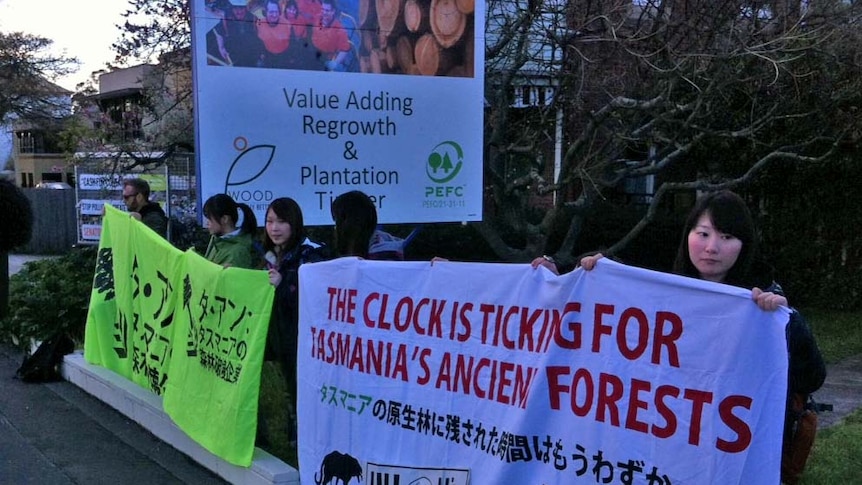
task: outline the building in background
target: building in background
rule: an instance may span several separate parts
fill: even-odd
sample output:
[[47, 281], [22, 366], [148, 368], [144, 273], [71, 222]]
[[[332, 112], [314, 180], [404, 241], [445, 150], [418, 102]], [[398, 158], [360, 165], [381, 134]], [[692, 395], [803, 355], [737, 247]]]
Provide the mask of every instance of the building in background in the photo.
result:
[[72, 92], [45, 80], [46, 91], [50, 93], [49, 103], [54, 107], [50, 117], [27, 120], [15, 118], [2, 131], [6, 131], [6, 139], [11, 142], [11, 152], [3, 159], [4, 165], [11, 158], [14, 169], [14, 178], [20, 187], [33, 187], [44, 182], [54, 182], [74, 185], [73, 171], [69, 168], [65, 157], [60, 148], [60, 136], [64, 119], [72, 115]]
[[54, 119], [33, 121], [13, 120], [8, 126], [0, 128], [0, 170], [14, 167], [14, 176], [18, 185], [27, 188], [50, 182], [60, 182], [75, 186], [74, 165], [82, 160], [111, 160], [119, 166], [158, 164], [164, 162], [165, 155], [178, 151], [188, 152], [192, 145], [191, 102], [191, 79], [187, 69], [172, 70], [163, 65], [142, 64], [98, 74], [97, 86], [86, 92], [76, 94], [52, 84], [53, 101], [58, 107]]

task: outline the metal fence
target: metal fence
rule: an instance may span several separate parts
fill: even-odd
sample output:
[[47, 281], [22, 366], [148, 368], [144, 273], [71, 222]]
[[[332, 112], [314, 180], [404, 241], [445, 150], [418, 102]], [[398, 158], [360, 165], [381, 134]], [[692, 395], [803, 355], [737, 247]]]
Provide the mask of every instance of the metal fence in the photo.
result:
[[111, 160], [92, 157], [76, 163], [75, 216], [78, 242], [84, 244], [97, 244], [100, 237], [103, 205], [107, 203], [122, 210], [126, 210], [122, 197], [122, 181], [127, 178], [138, 177], [148, 181], [151, 188], [150, 200], [160, 203], [170, 221], [168, 228], [168, 240], [184, 250], [189, 245], [186, 240], [197, 225], [197, 210], [195, 168], [193, 154], [176, 154], [163, 163], [136, 167], [127, 170], [120, 168]]

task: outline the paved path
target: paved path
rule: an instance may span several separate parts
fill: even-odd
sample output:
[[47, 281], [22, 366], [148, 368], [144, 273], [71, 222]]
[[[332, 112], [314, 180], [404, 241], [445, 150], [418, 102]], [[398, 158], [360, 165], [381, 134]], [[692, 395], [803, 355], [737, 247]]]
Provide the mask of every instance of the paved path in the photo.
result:
[[823, 387], [814, 394], [815, 401], [833, 405], [835, 409], [831, 412], [822, 412], [818, 417], [818, 423], [820, 427], [827, 427], [837, 423], [856, 409], [862, 406], [862, 355], [857, 355], [843, 360], [839, 363], [827, 366], [827, 377]]
[[110, 484], [135, 483], [158, 484], [224, 484], [224, 481], [100, 401], [69, 382], [41, 384], [27, 384], [13, 377], [22, 357], [21, 353], [5, 343], [0, 343], [0, 459], [0, 484]]
[[[68, 382], [29, 384], [13, 378], [23, 357], [22, 353], [7, 343], [0, 343], [0, 450], [0, 484], [47, 483], [60, 485], [85, 483], [90, 484], [142, 483], [155, 484], [225, 484], [223, 480], [99, 400]], [[9, 275], [19, 272], [25, 262], [46, 258], [41, 256], [9, 254]]]

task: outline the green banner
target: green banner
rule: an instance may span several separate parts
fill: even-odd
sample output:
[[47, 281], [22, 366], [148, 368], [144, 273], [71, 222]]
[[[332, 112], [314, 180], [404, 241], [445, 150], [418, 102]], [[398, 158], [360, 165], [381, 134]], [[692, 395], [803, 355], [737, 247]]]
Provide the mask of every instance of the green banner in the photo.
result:
[[171, 372], [163, 403], [166, 411], [179, 426], [204, 447], [232, 463], [247, 466], [251, 464], [256, 431], [258, 394], [268, 326], [274, 291], [266, 272], [236, 268], [222, 268], [189, 250], [184, 260], [181, 310], [176, 314], [175, 329], [182, 338], [177, 341], [171, 365]]
[[106, 206], [85, 337], [85, 360], [103, 366], [162, 396], [164, 410], [182, 430], [204, 447], [232, 464], [249, 467], [253, 456], [260, 374], [274, 290], [266, 272], [223, 267], [209, 262], [192, 251], [181, 252], [123, 212]]

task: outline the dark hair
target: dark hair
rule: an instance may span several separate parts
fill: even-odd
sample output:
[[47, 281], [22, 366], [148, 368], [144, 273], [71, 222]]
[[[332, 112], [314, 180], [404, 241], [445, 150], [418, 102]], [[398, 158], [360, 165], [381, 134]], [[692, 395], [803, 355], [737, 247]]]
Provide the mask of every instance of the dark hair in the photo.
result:
[[688, 236], [702, 214], [708, 213], [715, 229], [723, 233], [732, 235], [742, 242], [741, 252], [725, 278], [724, 283], [742, 287], [751, 287], [750, 280], [750, 273], [757, 253], [756, 234], [753, 219], [745, 201], [738, 195], [730, 191], [724, 190], [706, 194], [699, 199], [687, 218], [673, 268], [674, 273], [699, 278], [699, 273], [691, 261], [688, 246]]
[[[265, 218], [268, 215], [270, 210], [280, 219], [287, 222], [290, 225], [291, 233], [290, 237], [285, 245], [284, 252], [286, 253], [292, 250], [302, 243], [306, 238], [302, 212], [297, 202], [290, 198], [282, 197], [274, 200], [270, 203], [265, 214]], [[264, 251], [275, 251], [275, 244], [264, 230], [263, 239], [263, 243]]]
[[[13, 182], [0, 178], [0, 212], [3, 222], [3, 229], [0, 233], [0, 253], [4, 253], [18, 246], [25, 244], [31, 239], [33, 224], [33, 212], [30, 200], [23, 191], [16, 186]], [[6, 258], [6, 254], [0, 254], [1, 257]], [[6, 309], [0, 309], [1, 314]]]
[[338, 196], [332, 203], [331, 212], [335, 225], [334, 245], [338, 256], [355, 256], [367, 258], [370, 240], [377, 226], [377, 213], [374, 204], [366, 194], [358, 190], [344, 193]]
[[212, 196], [204, 203], [203, 210], [204, 216], [209, 219], [219, 220], [226, 215], [232, 221], [233, 225], [237, 224], [239, 214], [238, 210], [242, 210], [243, 216], [243, 221], [240, 229], [241, 233], [254, 233], [257, 227], [257, 222], [255, 214], [247, 204], [235, 202], [228, 194], [217, 194]]
[[130, 178], [123, 180], [123, 186], [130, 186], [134, 188], [136, 192], [141, 194], [148, 201], [150, 193], [150, 187], [148, 183], [144, 180], [140, 178]]

